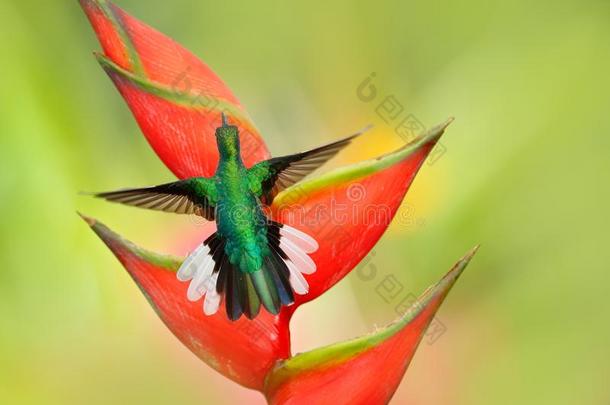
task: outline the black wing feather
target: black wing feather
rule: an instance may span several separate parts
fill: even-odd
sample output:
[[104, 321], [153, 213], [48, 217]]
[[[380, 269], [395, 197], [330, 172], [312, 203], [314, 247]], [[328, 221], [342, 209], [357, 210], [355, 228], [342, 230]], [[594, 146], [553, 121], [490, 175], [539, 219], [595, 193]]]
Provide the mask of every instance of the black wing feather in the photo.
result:
[[261, 164], [266, 164], [269, 173], [262, 183], [262, 187], [263, 193], [261, 197], [262, 202], [269, 205], [279, 192], [297, 183], [337, 154], [337, 153], [370, 128], [369, 126], [355, 134], [335, 142], [301, 153], [269, 159]]
[[181, 214], [197, 214], [209, 220], [213, 220], [215, 216], [215, 208], [208, 198], [196, 190], [195, 179], [189, 179], [145, 188], [129, 189], [93, 194], [97, 197], [110, 201], [143, 208]]

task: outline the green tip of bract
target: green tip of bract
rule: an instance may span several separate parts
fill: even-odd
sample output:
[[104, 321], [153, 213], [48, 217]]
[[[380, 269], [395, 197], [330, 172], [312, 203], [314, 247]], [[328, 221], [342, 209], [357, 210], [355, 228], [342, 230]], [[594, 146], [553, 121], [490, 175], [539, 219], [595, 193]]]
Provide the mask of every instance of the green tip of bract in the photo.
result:
[[78, 211], [75, 212], [88, 224], [88, 225], [92, 227], [96, 224], [96, 220], [92, 218], [86, 216], [80, 212]]

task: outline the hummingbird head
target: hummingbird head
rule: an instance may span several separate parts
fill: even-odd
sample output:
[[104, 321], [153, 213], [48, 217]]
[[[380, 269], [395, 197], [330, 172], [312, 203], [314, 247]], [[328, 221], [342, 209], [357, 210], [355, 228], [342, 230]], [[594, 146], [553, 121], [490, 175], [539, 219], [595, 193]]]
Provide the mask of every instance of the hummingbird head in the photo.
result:
[[230, 157], [239, 156], [240, 149], [238, 128], [236, 126], [228, 125], [226, 117], [224, 113], [221, 113], [222, 121], [222, 125], [216, 129], [216, 136], [219, 152], [222, 157]]

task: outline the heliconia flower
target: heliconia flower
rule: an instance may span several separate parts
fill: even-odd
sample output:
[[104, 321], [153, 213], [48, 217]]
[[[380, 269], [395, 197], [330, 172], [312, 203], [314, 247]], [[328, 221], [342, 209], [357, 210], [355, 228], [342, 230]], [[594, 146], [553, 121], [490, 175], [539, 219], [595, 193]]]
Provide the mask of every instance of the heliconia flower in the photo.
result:
[[[175, 274], [183, 260], [147, 251], [125, 240], [94, 219], [84, 218], [120, 260], [164, 323], [194, 354], [219, 372], [242, 385], [264, 392], [271, 403], [296, 403], [295, 393], [302, 388], [327, 387], [327, 383], [339, 370], [345, 379], [325, 399], [341, 394], [341, 390], [376, 370], [392, 376], [380, 393], [363, 383], [357, 401], [370, 398], [373, 404], [387, 402], [398, 384], [425, 328], [451, 286], [472, 255], [467, 256], [440, 283], [421, 297], [418, 305], [395, 324], [371, 336], [291, 358], [289, 321], [298, 306], [319, 296], [348, 274], [377, 242], [389, 225], [420, 167], [450, 122], [449, 119], [398, 150], [378, 158], [355, 164], [297, 184], [277, 196], [269, 212], [273, 218], [315, 236], [320, 246], [312, 256], [318, 271], [306, 277], [310, 290], [275, 316], [263, 311], [253, 321], [243, 318], [232, 323], [222, 311], [210, 316], [204, 315], [200, 304], [186, 300], [187, 284], [179, 281]], [[262, 138], [238, 100], [216, 74], [200, 60], [169, 38], [132, 17], [110, 2], [101, 0], [80, 0], [105, 52], [97, 57], [127, 103], [149, 143], [168, 168], [179, 178], [213, 175], [219, 160], [213, 133], [223, 111], [239, 127], [243, 158], [247, 167], [268, 158], [269, 154]], [[377, 353], [382, 359], [391, 354], [393, 359], [384, 363], [377, 359]], [[303, 397], [319, 402], [312, 392]]]

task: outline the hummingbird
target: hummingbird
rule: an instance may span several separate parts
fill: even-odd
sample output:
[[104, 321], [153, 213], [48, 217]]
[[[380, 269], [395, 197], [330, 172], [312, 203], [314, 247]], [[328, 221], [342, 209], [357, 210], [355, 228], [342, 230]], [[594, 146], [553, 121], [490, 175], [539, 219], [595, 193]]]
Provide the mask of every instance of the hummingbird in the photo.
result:
[[183, 282], [190, 282], [186, 298], [193, 303], [203, 298], [203, 313], [208, 316], [217, 313], [223, 301], [228, 319], [235, 321], [243, 315], [252, 320], [260, 313], [261, 305], [271, 314], [278, 314], [282, 306], [291, 306], [295, 300], [295, 295], [306, 295], [310, 288], [304, 276], [316, 272], [316, 265], [310, 256], [319, 246], [315, 238], [291, 226], [274, 221], [265, 214], [265, 207], [270, 205], [279, 192], [297, 183], [338, 153], [366, 129], [338, 141], [300, 153], [268, 159], [246, 169], [242, 159], [238, 127], [228, 123], [226, 115], [221, 113], [221, 125], [215, 131], [219, 161], [214, 177], [195, 177], [150, 187], [95, 193], [95, 197], [132, 206], [181, 214], [194, 214], [216, 223], [216, 231], [188, 255], [177, 272], [177, 278]]

